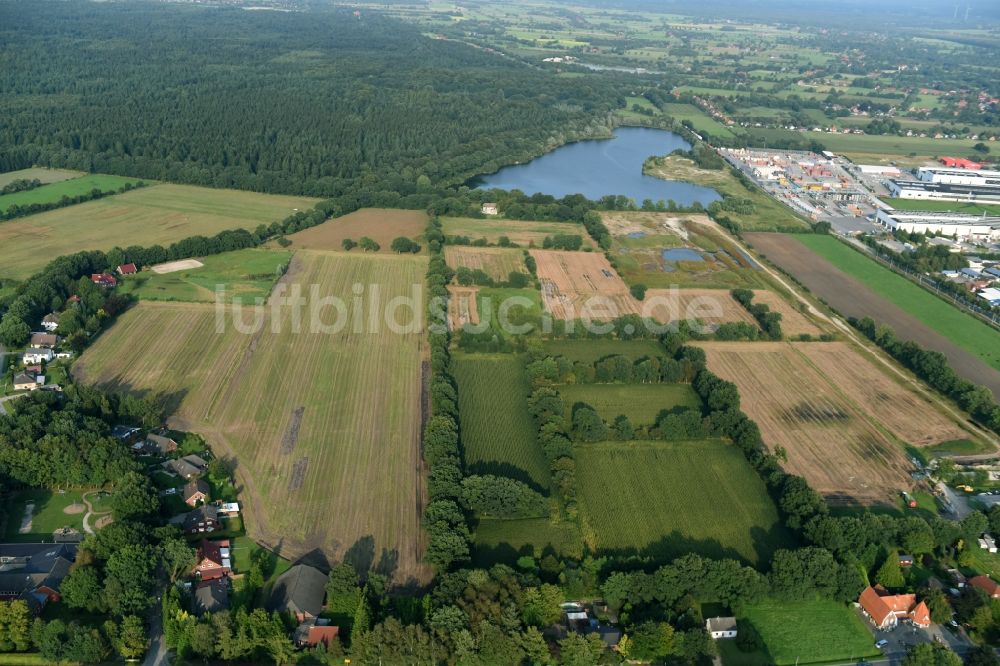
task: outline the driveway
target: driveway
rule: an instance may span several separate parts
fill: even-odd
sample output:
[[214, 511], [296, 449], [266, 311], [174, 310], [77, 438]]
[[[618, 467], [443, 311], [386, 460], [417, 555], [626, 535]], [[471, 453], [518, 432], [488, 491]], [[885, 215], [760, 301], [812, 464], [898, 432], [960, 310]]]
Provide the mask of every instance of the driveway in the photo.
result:
[[150, 642], [148, 651], [143, 662], [143, 666], [168, 666], [170, 662], [168, 658], [168, 649], [166, 645], [162, 630], [161, 609], [160, 599], [158, 597], [148, 617], [149, 625]]
[[972, 511], [969, 503], [969, 496], [965, 493], [954, 490], [942, 482], [938, 482], [936, 488], [946, 499], [945, 506], [951, 508], [950, 517], [960, 521]]

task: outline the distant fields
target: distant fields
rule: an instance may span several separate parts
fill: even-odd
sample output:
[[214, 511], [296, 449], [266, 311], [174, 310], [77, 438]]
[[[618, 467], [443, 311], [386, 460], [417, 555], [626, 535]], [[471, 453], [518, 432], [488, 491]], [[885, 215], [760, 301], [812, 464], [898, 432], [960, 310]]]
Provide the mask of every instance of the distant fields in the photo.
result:
[[53, 183], [84, 176], [84, 172], [60, 169], [51, 169], [36, 167], [15, 171], [0, 173], [0, 188], [16, 180], [32, 180], [37, 179], [44, 184]]
[[592, 406], [604, 420], [610, 423], [619, 415], [626, 415], [634, 426], [643, 425], [653, 425], [659, 412], [664, 409], [669, 410], [679, 407], [686, 408], [700, 408], [700, 400], [688, 384], [571, 384], [558, 387], [566, 408], [568, 418], [575, 403], [582, 402]]
[[800, 134], [808, 139], [815, 140], [823, 144], [827, 150], [840, 154], [874, 155], [882, 161], [891, 159], [895, 156], [905, 156], [929, 157], [945, 155], [968, 157], [975, 157], [979, 154], [972, 147], [978, 142], [970, 139], [936, 139], [928, 137], [912, 137], [889, 135], [864, 135], [805, 131]]
[[[172, 427], [200, 432], [218, 454], [235, 458], [249, 535], [291, 559], [318, 548], [334, 562], [355, 544], [398, 556], [397, 580], [427, 580], [427, 571], [421, 563], [423, 538], [420, 526], [422, 487], [420, 450], [422, 337], [421, 331], [355, 330], [353, 321], [339, 331], [314, 330], [307, 301], [299, 333], [293, 329], [291, 307], [274, 314], [266, 307], [261, 329], [240, 329], [230, 320], [218, 334], [215, 308], [206, 304], [144, 302], [124, 313], [73, 366], [78, 381], [121, 390], [157, 392], [173, 413]], [[336, 295], [350, 302], [353, 283], [378, 285], [384, 299], [408, 295], [411, 285], [423, 281], [427, 258], [316, 252], [299, 251], [285, 280], [310, 296], [309, 285], [319, 285], [318, 298]], [[321, 322], [331, 326], [336, 315], [327, 307]], [[254, 318], [246, 312], [242, 320], [248, 325]]]
[[306, 211], [316, 203], [315, 199], [167, 184], [159, 184], [102, 199], [0, 223], [0, 247], [4, 248], [4, 259], [0, 267], [0, 278], [24, 279], [58, 256], [84, 250], [107, 250], [117, 246], [161, 244], [165, 246], [192, 235], [213, 235], [223, 230], [241, 228], [250, 229], [285, 218], [297, 209]]
[[767, 561], [774, 550], [791, 544], [790, 537], [780, 525], [777, 511], [762, 482], [736, 447], [718, 440], [685, 442], [609, 442], [576, 445], [575, 449], [578, 488], [586, 542], [594, 551], [618, 554], [642, 553], [662, 560], [693, 552], [715, 557], [736, 557], [752, 563]]
[[700, 133], [707, 133], [714, 137], [726, 139], [737, 136], [732, 129], [720, 123], [697, 107], [691, 104], [673, 103], [666, 103], [664, 107], [664, 113], [679, 122], [686, 120], [690, 121], [695, 130]]
[[536, 429], [532, 418], [527, 412], [527, 397], [530, 391], [525, 375], [523, 360], [515, 355], [456, 354], [453, 358], [453, 373], [458, 385], [461, 427], [466, 465], [472, 472], [505, 475], [531, 483], [544, 492], [549, 489], [549, 469], [544, 455], [536, 440]]
[[203, 267], [162, 274], [144, 270], [138, 274], [124, 278], [121, 283], [121, 291], [131, 294], [142, 300], [156, 300], [202, 302], [215, 302], [217, 289], [221, 285], [224, 300], [229, 304], [237, 296], [246, 304], [252, 304], [256, 298], [266, 299], [281, 274], [278, 269], [283, 266], [287, 266], [292, 256], [292, 252], [281, 250], [245, 249], [206, 257], [202, 259]]
[[[369, 237], [380, 245], [379, 253], [391, 253], [391, 241], [398, 237], [419, 239], [427, 228], [427, 215], [421, 211], [392, 209], [366, 208], [327, 221], [322, 224], [298, 232], [287, 237], [292, 242], [291, 249], [341, 250], [343, 240], [350, 239], [356, 243], [363, 237]], [[355, 248], [353, 252], [362, 253], [361, 248]]]
[[592, 247], [593, 243], [583, 226], [579, 224], [560, 222], [542, 222], [511, 220], [496, 218], [479, 219], [475, 218], [453, 218], [443, 217], [442, 221], [443, 233], [447, 236], [467, 236], [471, 240], [484, 239], [490, 243], [497, 243], [502, 235], [520, 246], [526, 247], [531, 243], [541, 247], [545, 237], [558, 234], [574, 234], [582, 236], [584, 245]]
[[105, 192], [115, 191], [129, 183], [135, 185], [141, 179], [101, 174], [92, 174], [48, 184], [29, 190], [4, 195], [0, 196], [0, 211], [4, 211], [14, 205], [24, 206], [32, 204], [43, 204], [59, 202], [62, 197], [73, 197], [89, 193], [95, 189]]
[[[834, 238], [823, 235], [795, 235], [795, 239], [843, 271], [860, 281], [879, 295], [898, 306], [967, 351], [977, 356], [994, 368], [1000, 370], [1000, 332], [955, 307]], [[905, 338], [906, 331], [897, 331]]]

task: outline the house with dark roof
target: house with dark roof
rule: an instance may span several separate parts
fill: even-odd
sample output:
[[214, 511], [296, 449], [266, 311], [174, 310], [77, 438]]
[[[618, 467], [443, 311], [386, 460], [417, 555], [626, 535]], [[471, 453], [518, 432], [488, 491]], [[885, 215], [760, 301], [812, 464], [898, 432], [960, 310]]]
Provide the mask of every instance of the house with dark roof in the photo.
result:
[[186, 534], [204, 534], [213, 532], [221, 528], [221, 524], [219, 518], [219, 511], [217, 507], [209, 504], [205, 504], [189, 512], [175, 516], [168, 523], [179, 526]]
[[49, 602], [56, 602], [60, 600], [59, 588], [76, 557], [77, 547], [71, 543], [46, 544], [32, 543], [19, 543], [17, 544], [0, 544], [0, 601], [9, 601], [23, 599], [36, 614]]
[[207, 464], [203, 459], [196, 455], [189, 455], [182, 458], [167, 461], [162, 464], [163, 468], [172, 473], [187, 479], [191, 479], [201, 475], [207, 466]]
[[278, 578], [273, 587], [267, 606], [267, 610], [292, 614], [300, 622], [319, 616], [323, 609], [327, 576], [315, 567], [303, 564], [296, 564]]
[[42, 348], [51, 348], [56, 346], [58, 342], [58, 337], [56, 334], [47, 332], [32, 332], [29, 344], [31, 348], [41, 349]]
[[32, 373], [22, 372], [14, 375], [13, 380], [13, 390], [34, 390], [40, 386], [37, 379], [37, 376]]
[[980, 575], [968, 580], [969, 584], [982, 590], [985, 591], [990, 598], [996, 599], [1000, 599], [1000, 586], [988, 576]]
[[132, 444], [138, 439], [141, 429], [137, 427], [124, 425], [115, 425], [112, 429], [111, 436], [126, 444]]
[[312, 618], [298, 625], [293, 634], [293, 641], [298, 648], [314, 648], [320, 644], [328, 648], [338, 635], [340, 627], [330, 624], [330, 620], [317, 618]]
[[892, 595], [880, 586], [874, 587], [869, 586], [861, 594], [858, 602], [865, 614], [879, 630], [886, 630], [896, 627], [901, 619], [910, 621], [915, 626], [926, 628], [931, 624], [929, 609], [923, 601], [917, 602], [915, 594]]
[[202, 540], [197, 549], [197, 563], [194, 569], [194, 574], [202, 581], [227, 577], [232, 574], [231, 563], [231, 547], [229, 539], [216, 541]]
[[199, 617], [207, 613], [216, 613], [229, 609], [229, 581], [224, 578], [202, 581], [195, 588], [193, 594], [193, 613]]
[[145, 452], [163, 455], [171, 453], [177, 449], [178, 445], [176, 441], [169, 437], [158, 435], [154, 433], [147, 434], [145, 443], [143, 448]]
[[187, 505], [194, 507], [206, 502], [209, 498], [209, 494], [211, 489], [208, 483], [201, 478], [190, 480], [184, 487], [183, 492], [183, 499]]

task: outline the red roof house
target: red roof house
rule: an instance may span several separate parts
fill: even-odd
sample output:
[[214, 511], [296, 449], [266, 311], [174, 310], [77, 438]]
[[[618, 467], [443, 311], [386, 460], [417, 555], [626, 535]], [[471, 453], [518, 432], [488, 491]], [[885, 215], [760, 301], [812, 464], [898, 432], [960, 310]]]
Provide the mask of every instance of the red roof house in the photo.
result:
[[1000, 598], [1000, 586], [988, 576], [982, 575], [972, 578], [968, 583], [983, 590], [992, 598], [996, 599]]
[[340, 627], [329, 624], [329, 620], [315, 618], [311, 618], [298, 626], [294, 633], [294, 641], [299, 648], [313, 648], [322, 643], [328, 648], [333, 641], [338, 635]]
[[922, 601], [918, 603], [914, 594], [892, 595], [880, 586], [878, 588], [868, 587], [860, 595], [858, 603], [876, 627], [881, 630], [890, 629], [898, 625], [900, 619], [908, 620], [917, 626], [926, 627], [930, 625], [930, 616], [928, 607]]
[[230, 541], [226, 540], [213, 541], [203, 540], [197, 550], [197, 563], [194, 572], [202, 581], [211, 580], [226, 577], [232, 573], [231, 568]]
[[135, 274], [139, 271], [134, 263], [128, 263], [117, 266], [117, 272], [122, 275], [130, 275]]
[[102, 287], [108, 288], [117, 286], [117, 279], [112, 275], [108, 273], [101, 273], [97, 274], [91, 274], [91, 282]]

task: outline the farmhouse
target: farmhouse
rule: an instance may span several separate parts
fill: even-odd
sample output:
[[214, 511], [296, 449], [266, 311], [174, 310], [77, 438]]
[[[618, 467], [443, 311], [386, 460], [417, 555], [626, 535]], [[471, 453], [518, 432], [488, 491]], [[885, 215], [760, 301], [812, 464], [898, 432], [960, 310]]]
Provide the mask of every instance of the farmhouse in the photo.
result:
[[195, 507], [201, 503], [205, 503], [209, 499], [210, 488], [209, 484], [200, 478], [189, 481], [185, 486], [183, 492], [183, 498], [186, 504], [190, 506]]
[[293, 635], [293, 640], [298, 648], [314, 648], [321, 643], [328, 648], [332, 642], [337, 636], [339, 632], [339, 627], [330, 624], [329, 620], [317, 618], [312, 618], [298, 625]]
[[207, 613], [216, 613], [229, 609], [229, 582], [223, 578], [203, 581], [196, 586], [193, 596], [193, 611], [198, 617]]
[[179, 459], [169, 460], [163, 463], [162, 467], [168, 471], [186, 479], [191, 479], [201, 475], [207, 466], [207, 464], [201, 457], [194, 455], [190, 455]]
[[129, 275], [136, 274], [138, 271], [136, 265], [133, 263], [126, 263], [118, 266], [116, 270], [121, 275]]
[[91, 274], [91, 282], [101, 287], [108, 288], [113, 288], [117, 286], [117, 279], [112, 275], [108, 273]]
[[56, 602], [60, 600], [59, 588], [76, 557], [76, 545], [70, 544], [20, 543], [16, 544], [0, 544], [0, 601], [24, 600], [37, 615], [47, 602]]
[[170, 519], [169, 523], [178, 526], [187, 534], [211, 533], [221, 527], [218, 510], [215, 506], [206, 504], [199, 507], [194, 510], [184, 514], [177, 515]]
[[861, 594], [858, 602], [865, 614], [873, 623], [877, 629], [884, 630], [896, 627], [901, 619], [908, 620], [918, 627], [928, 627], [930, 623], [930, 611], [924, 602], [917, 602], [915, 594], [892, 595], [880, 586], [874, 588], [869, 586]]
[[980, 575], [969, 580], [969, 584], [986, 592], [992, 599], [1000, 599], [1000, 586], [988, 576]]
[[203, 540], [197, 549], [197, 563], [193, 573], [202, 581], [212, 580], [229, 576], [232, 572], [231, 567], [231, 553], [229, 540], [211, 541]]
[[176, 450], [178, 446], [177, 442], [170, 438], [152, 433], [149, 433], [146, 438], [144, 449], [148, 452], [156, 453], [162, 455], [168, 454]]
[[278, 578], [275, 583], [267, 606], [268, 610], [293, 614], [300, 623], [316, 617], [322, 612], [327, 576], [314, 567], [303, 564], [296, 564]]
[[706, 620], [706, 629], [713, 639], [727, 639], [736, 638], [737, 634], [737, 623], [735, 617], [716, 617]]
[[482, 214], [487, 215], [498, 215], [498, 207], [496, 203], [483, 203], [481, 210]]
[[36, 364], [51, 361], [54, 357], [52, 349], [42, 348], [40, 349], [31, 349], [25, 352], [22, 357], [22, 360], [25, 365]]
[[58, 338], [54, 333], [40, 332], [33, 332], [29, 343], [31, 348], [50, 348], [56, 346], [58, 342]]
[[38, 377], [30, 373], [23, 372], [15, 375], [13, 379], [13, 387], [15, 391], [20, 390], [33, 390], [44, 384], [44, 377], [41, 377], [41, 383], [38, 382]]
[[59, 321], [59, 315], [56, 313], [50, 313], [41, 320], [41, 325], [47, 332], [53, 332], [57, 330]]

